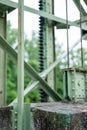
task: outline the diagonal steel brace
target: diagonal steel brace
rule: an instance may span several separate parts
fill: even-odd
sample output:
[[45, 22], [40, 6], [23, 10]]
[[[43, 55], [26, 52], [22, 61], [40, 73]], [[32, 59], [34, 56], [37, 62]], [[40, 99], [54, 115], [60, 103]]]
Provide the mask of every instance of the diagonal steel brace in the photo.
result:
[[[39, 74], [29, 65], [25, 62], [24, 63], [25, 70], [28, 74], [28, 75], [32, 76], [35, 80], [39, 81], [41, 85], [41, 88], [50, 96], [51, 96], [54, 101], [57, 101], [62, 99], [62, 97], [53, 90], [51, 88], [47, 83], [47, 82], [43, 80]], [[8, 43], [1, 35], [0, 37], [0, 47], [5, 51], [12, 57], [13, 57], [16, 62], [17, 60], [17, 53]]]

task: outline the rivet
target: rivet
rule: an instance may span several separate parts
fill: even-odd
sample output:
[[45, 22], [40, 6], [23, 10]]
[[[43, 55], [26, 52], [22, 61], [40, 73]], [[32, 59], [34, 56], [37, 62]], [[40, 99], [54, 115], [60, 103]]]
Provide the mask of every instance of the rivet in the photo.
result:
[[16, 125], [14, 129], [17, 130], [17, 129]]
[[75, 88], [72, 88], [72, 91], [75, 91]]
[[74, 80], [71, 81], [74, 82]]
[[15, 112], [15, 116], [16, 115], [19, 113]]
[[17, 122], [17, 119], [13, 120], [16, 122]]

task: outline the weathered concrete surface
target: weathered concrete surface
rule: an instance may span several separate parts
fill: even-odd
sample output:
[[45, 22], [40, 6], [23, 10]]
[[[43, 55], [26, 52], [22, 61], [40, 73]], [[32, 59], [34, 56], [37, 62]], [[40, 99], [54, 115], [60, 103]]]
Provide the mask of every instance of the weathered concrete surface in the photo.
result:
[[87, 103], [79, 103], [81, 104], [77, 103], [44, 103], [46, 104], [41, 104], [36, 107], [33, 109], [34, 125], [34, 129], [37, 130], [87, 130]]
[[0, 130], [12, 130], [12, 110], [11, 112], [12, 108], [13, 107], [4, 107], [0, 108]]

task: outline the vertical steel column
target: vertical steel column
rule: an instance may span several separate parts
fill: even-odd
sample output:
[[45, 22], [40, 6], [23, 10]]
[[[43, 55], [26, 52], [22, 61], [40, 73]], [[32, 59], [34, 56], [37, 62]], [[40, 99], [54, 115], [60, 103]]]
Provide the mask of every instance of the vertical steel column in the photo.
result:
[[67, 63], [68, 69], [70, 67], [69, 56], [69, 38], [68, 25], [68, 1], [67, 0], [65, 1], [66, 3], [66, 30], [67, 42]]
[[[46, 36], [47, 50], [47, 67], [48, 67], [54, 62], [55, 58], [55, 50], [54, 35], [54, 29], [53, 22], [52, 22], [49, 20], [47, 20], [46, 25]], [[56, 78], [55, 77], [54, 70], [52, 71], [48, 74], [47, 80], [48, 84], [53, 88], [51, 89], [56, 89], [55, 85], [56, 79], [55, 81]], [[53, 14], [54, 14], [54, 0], [48, 0], [50, 1], [46, 1], [46, 12]]]
[[23, 122], [23, 117], [24, 113], [23, 115], [24, 111], [24, 0], [19, 0], [18, 3], [18, 130], [23, 130], [23, 124], [22, 126]]
[[[6, 104], [6, 54], [0, 47], [0, 106], [2, 106]], [[0, 18], [0, 34], [4, 37], [6, 37], [6, 14], [4, 13], [2, 18]]]
[[[55, 56], [55, 51], [54, 36], [54, 29], [53, 22], [52, 22], [49, 20], [42, 17], [40, 17], [40, 30], [39, 32], [40, 36], [39, 34], [40, 44], [40, 72], [48, 67], [54, 62]], [[54, 1], [52, 0], [49, 1], [45, 0], [39, 0], [39, 9], [47, 12], [51, 14], [55, 13], [54, 12]], [[46, 79], [48, 83], [52, 88], [53, 90], [55, 85], [55, 80], [56, 78], [54, 76], [54, 70], [50, 72], [50, 75], [49, 73]], [[42, 102], [46, 102], [48, 99], [48, 98], [44, 91], [42, 89], [41, 91], [41, 100]]]
[[83, 47], [82, 34], [82, 18], [83, 14], [82, 16], [81, 4], [81, 0], [79, 0], [80, 12], [80, 31], [81, 43], [81, 67], [83, 68], [84, 67], [84, 63], [83, 52]]
[[[46, 53], [45, 49], [46, 51], [45, 42], [45, 25], [44, 27], [45, 23], [45, 18], [44, 18], [40, 16], [39, 19], [39, 64], [40, 62], [39, 67], [39, 71], [42, 72], [46, 67], [47, 69], [46, 64], [47, 66], [46, 57], [45, 59], [46, 54], [44, 53]], [[45, 92], [40, 88], [40, 98], [41, 96], [40, 101], [42, 102], [46, 102], [47, 100], [47, 96]], [[39, 0], [39, 10], [44, 10], [45, 6], [44, 5], [44, 0]]]

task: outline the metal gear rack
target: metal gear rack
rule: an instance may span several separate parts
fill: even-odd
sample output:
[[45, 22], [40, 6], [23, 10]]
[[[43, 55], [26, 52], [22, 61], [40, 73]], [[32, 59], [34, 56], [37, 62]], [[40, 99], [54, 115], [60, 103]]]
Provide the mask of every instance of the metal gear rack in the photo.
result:
[[[64, 96], [64, 100], [60, 95], [60, 94], [56, 92], [55, 83], [55, 68], [61, 59], [67, 56], [67, 54], [69, 55], [69, 48], [67, 49], [67, 53], [63, 56], [61, 56], [59, 60], [55, 60], [55, 42], [54, 27], [56, 26], [58, 29], [63, 28], [67, 29], [67, 35], [68, 33], [68, 27], [71, 26], [81, 27], [81, 32], [85, 32], [85, 34], [81, 33], [81, 41], [83, 37], [85, 39], [87, 38], [86, 34], [87, 30], [85, 30], [87, 19], [87, 13], [82, 5], [80, 0], [73, 0], [74, 3], [80, 12], [80, 19], [72, 22], [68, 20], [67, 0], [65, 1], [66, 3], [66, 19], [63, 19], [54, 15], [54, 0], [46, 1], [48, 0], [39, 0], [39, 10], [29, 7], [24, 5], [24, 0], [18, 0], [18, 3], [14, 2], [10, 0], [0, 0], [0, 51], [0, 100], [0, 106], [2, 106], [6, 105], [6, 53], [13, 57], [14, 60], [17, 61], [18, 67], [18, 96], [12, 103], [11, 102], [7, 108], [6, 108], [8, 112], [13, 118], [9, 128], [9, 130], [33, 130], [32, 125], [31, 127], [32, 122], [30, 122], [31, 118], [31, 110], [32, 104], [24, 104], [24, 97], [27, 94], [39, 84], [39, 86], [41, 94], [41, 101], [46, 101], [49, 97], [50, 96], [52, 100], [56, 101], [65, 100], [65, 97], [70, 95], [71, 99], [73, 94], [69, 93], [72, 91], [67, 91], [68, 88], [70, 90], [69, 86], [70, 84], [68, 76], [67, 78], [67, 83], [64, 81], [66, 85], [64, 87], [65, 94]], [[24, 38], [24, 11], [26, 11], [35, 14], [39, 16], [39, 56], [40, 68], [40, 72], [39, 74], [29, 65], [24, 61], [24, 44], [23, 46]], [[7, 14], [16, 9], [17, 7], [18, 9], [18, 53], [16, 53], [14, 49], [10, 46], [6, 40], [6, 22], [7, 22], [6, 18]], [[26, 71], [29, 76], [34, 77], [32, 78], [36, 80], [33, 83], [24, 90], [24, 70]], [[65, 73], [70, 71], [70, 75], [71, 73], [71, 69], [67, 68], [69, 69], [64, 71]], [[84, 0], [84, 2], [87, 7], [87, 3], [86, 0]], [[78, 86], [78, 85], [75, 84], [77, 90]], [[74, 92], [74, 97], [75, 95], [76, 89]], [[83, 91], [81, 87], [81, 92]], [[48, 98], [46, 98], [46, 97], [48, 94]], [[37, 104], [33, 104], [33, 106], [36, 105]], [[82, 47], [81, 45], [81, 49], [82, 51]], [[72, 82], [70, 78], [71, 84]], [[85, 92], [85, 87], [84, 90]]]

